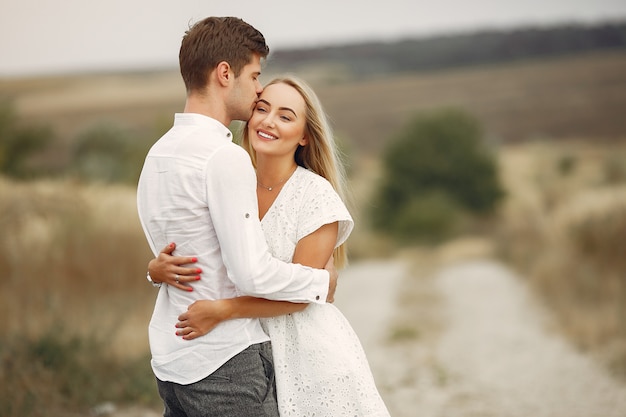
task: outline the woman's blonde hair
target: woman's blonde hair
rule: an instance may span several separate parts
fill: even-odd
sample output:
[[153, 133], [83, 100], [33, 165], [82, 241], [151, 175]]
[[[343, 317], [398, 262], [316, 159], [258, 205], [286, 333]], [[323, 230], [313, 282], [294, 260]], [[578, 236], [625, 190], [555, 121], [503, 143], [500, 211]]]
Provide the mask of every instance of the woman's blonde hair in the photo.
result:
[[[306, 115], [305, 134], [308, 139], [307, 145], [297, 147], [294, 157], [297, 164], [327, 179], [343, 201], [346, 202], [346, 175], [340, 152], [335, 142], [327, 117], [317, 96], [311, 88], [303, 80], [291, 75], [272, 79], [265, 87], [275, 84], [285, 84], [295, 89], [304, 99]], [[347, 252], [345, 243], [335, 249], [333, 253], [336, 267], [340, 268], [347, 265]], [[241, 145], [248, 151], [256, 168], [256, 154], [250, 143], [246, 124], [243, 129]]]

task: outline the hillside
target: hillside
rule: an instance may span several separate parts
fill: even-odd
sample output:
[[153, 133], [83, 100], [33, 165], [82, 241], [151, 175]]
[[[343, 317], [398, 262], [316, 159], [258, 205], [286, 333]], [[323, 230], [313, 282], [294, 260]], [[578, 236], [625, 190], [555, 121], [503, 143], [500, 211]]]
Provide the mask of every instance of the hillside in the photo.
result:
[[[362, 152], [377, 152], [389, 138], [415, 113], [450, 106], [465, 108], [481, 121], [490, 140], [497, 143], [537, 139], [575, 139], [618, 140], [626, 138], [626, 118], [622, 117], [626, 104], [626, 52], [604, 52], [510, 64], [494, 65], [425, 73], [410, 73], [359, 81], [330, 83], [314, 77], [309, 77], [324, 104], [338, 135]], [[107, 121], [128, 128], [151, 129], [158, 124], [168, 123], [172, 113], [182, 109], [184, 98], [182, 83], [176, 71], [167, 73], [98, 75], [48, 80], [25, 80], [8, 86], [0, 84], [0, 90], [11, 88], [18, 113], [27, 120], [51, 124], [60, 137], [69, 140], [79, 132], [101, 121]]]
[[419, 73], [323, 87], [318, 89], [320, 95], [339, 132], [364, 149], [375, 151], [380, 149], [386, 140], [415, 113], [446, 107], [459, 107], [476, 116], [484, 126], [487, 138], [494, 143], [506, 143], [530, 140], [554, 140], [579, 139], [612, 141], [626, 139], [626, 119], [622, 116], [626, 105], [626, 52], [589, 54], [562, 58], [443, 71], [424, 74]]
[[392, 73], [436, 71], [463, 67], [488, 65], [558, 57], [595, 51], [618, 50], [626, 50], [626, 22], [614, 22], [593, 25], [573, 24], [544, 27], [525, 27], [509, 30], [484, 30], [480, 31], [401, 40], [394, 42], [368, 42], [339, 45], [330, 45], [311, 48], [278, 50], [270, 55], [271, 65], [293, 71], [305, 71], [311, 68], [331, 68], [335, 71], [342, 70], [351, 77], [362, 78], [388, 75]]
[[[626, 120], [622, 113], [626, 106], [626, 23], [588, 27], [573, 27], [517, 30], [509, 32], [488, 32], [385, 44], [366, 44], [308, 50], [278, 51], [271, 56], [262, 81], [268, 81], [272, 74], [291, 71], [310, 82], [319, 94], [338, 135], [355, 150], [367, 153], [378, 152], [389, 138], [415, 113], [445, 107], [460, 107], [476, 116], [484, 126], [487, 138], [496, 144], [528, 140], [587, 139], [612, 141], [626, 139]], [[170, 124], [171, 114], [181, 110], [184, 102], [184, 90], [177, 70], [127, 73], [87, 74], [46, 78], [0, 80], [0, 97], [9, 96], [23, 120], [51, 125], [62, 142], [67, 143], [81, 131], [99, 122], [112, 123], [128, 129], [150, 130]], [[353, 72], [364, 60], [373, 63], [365, 69]]]

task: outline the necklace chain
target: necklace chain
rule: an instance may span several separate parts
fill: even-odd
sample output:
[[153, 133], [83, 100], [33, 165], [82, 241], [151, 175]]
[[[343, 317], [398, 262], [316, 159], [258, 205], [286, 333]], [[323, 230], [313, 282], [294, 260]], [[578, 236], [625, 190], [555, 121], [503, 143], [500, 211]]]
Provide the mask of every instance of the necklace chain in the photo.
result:
[[267, 186], [258, 181], [258, 178], [257, 181], [257, 185], [269, 191], [271, 191], [275, 188], [281, 185], [285, 182], [292, 176], [295, 171], [295, 168], [286, 178], [276, 184], [271, 186]]

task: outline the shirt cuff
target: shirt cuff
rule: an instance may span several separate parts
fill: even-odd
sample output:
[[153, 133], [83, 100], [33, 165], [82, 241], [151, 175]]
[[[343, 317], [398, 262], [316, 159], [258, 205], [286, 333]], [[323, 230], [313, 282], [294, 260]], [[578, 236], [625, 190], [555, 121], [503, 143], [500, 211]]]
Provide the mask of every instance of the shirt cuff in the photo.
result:
[[316, 274], [321, 275], [314, 282], [311, 286], [313, 296], [311, 302], [317, 304], [325, 304], [328, 296], [330, 276], [329, 272], [325, 270], [316, 270]]

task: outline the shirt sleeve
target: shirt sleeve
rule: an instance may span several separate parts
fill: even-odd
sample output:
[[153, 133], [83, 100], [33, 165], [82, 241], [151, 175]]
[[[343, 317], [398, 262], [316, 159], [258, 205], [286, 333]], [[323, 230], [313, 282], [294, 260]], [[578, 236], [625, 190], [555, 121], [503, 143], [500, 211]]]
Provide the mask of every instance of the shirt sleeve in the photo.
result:
[[350, 234], [354, 226], [353, 220], [343, 201], [328, 181], [321, 177], [315, 176], [307, 189], [301, 210], [299, 210], [297, 241], [317, 230], [323, 225], [338, 222], [339, 224], [337, 240], [335, 246], [336, 247], [345, 242]]
[[216, 152], [207, 165], [207, 199], [211, 216], [220, 246], [223, 260], [229, 277], [243, 294], [282, 301], [325, 303], [329, 284], [329, 275], [327, 271], [283, 262], [271, 256], [259, 221], [256, 191], [256, 175], [248, 155], [242, 148], [233, 144], [229, 144]]

